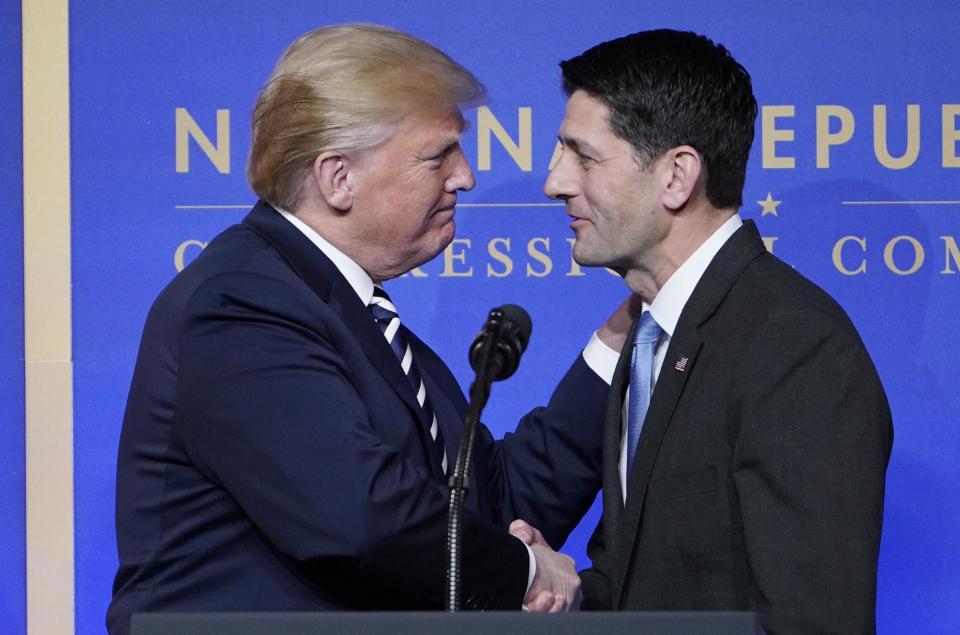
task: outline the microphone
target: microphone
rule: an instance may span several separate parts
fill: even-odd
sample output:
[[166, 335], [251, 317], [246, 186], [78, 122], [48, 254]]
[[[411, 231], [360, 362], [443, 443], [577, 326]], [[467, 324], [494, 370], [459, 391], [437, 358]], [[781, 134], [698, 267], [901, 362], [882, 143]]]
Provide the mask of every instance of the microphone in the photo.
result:
[[473, 370], [478, 372], [483, 346], [487, 337], [492, 334], [496, 337], [493, 350], [491, 351], [492, 381], [498, 381], [510, 377], [517, 369], [521, 356], [527, 347], [532, 330], [532, 322], [530, 316], [522, 307], [512, 304], [507, 304], [491, 310], [482, 329], [473, 342], [469, 351], [469, 360]]
[[507, 378], [514, 373], [527, 346], [532, 329], [532, 322], [526, 311], [519, 306], [508, 304], [491, 310], [481, 331], [472, 344], [469, 351], [470, 363], [476, 374], [470, 388], [470, 399], [464, 420], [464, 425], [459, 447], [448, 482], [449, 498], [447, 541], [447, 590], [446, 607], [449, 612], [460, 611], [460, 583], [462, 528], [462, 508], [468, 485], [472, 451], [476, 430], [482, 410], [489, 396], [492, 382]]

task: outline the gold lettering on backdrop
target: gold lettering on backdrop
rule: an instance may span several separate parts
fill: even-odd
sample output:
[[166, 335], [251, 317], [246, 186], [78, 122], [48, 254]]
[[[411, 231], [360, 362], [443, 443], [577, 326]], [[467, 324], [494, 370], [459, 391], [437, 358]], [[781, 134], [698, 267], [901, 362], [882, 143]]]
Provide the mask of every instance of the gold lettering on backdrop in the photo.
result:
[[[491, 263], [487, 263], [487, 277], [495, 277], [500, 278], [509, 276], [514, 268], [513, 262], [509, 255], [510, 247], [510, 238], [494, 238], [488, 244], [487, 250], [489, 255], [495, 260], [503, 265], [503, 269], [499, 271], [495, 270]], [[495, 247], [502, 244], [505, 248], [505, 251], [500, 251]]]
[[842, 251], [845, 245], [849, 242], [857, 242], [865, 255], [867, 246], [866, 238], [849, 235], [843, 237], [835, 243], [832, 254], [833, 263], [838, 272], [850, 276], [866, 273], [867, 269], [866, 257], [864, 256], [856, 269], [849, 269], [844, 266], [842, 259]]
[[[546, 237], [536, 237], [530, 239], [527, 245], [527, 252], [530, 256], [543, 265], [543, 268], [539, 271], [533, 268], [529, 262], [526, 266], [526, 273], [527, 277], [545, 277], [550, 274], [553, 268], [553, 263], [549, 256], [550, 244], [550, 239]], [[536, 245], [544, 245], [546, 252], [536, 249]]]
[[479, 171], [487, 171], [491, 169], [491, 132], [523, 172], [530, 172], [532, 168], [532, 109], [528, 107], [518, 107], [518, 143], [514, 141], [487, 106], [482, 106], [477, 109], [477, 133], [478, 137], [477, 148], [478, 155], [477, 164]]
[[[533, 108], [517, 107], [516, 135], [512, 135], [488, 107], [479, 107], [476, 112], [477, 142], [476, 166], [478, 171], [492, 171], [493, 137], [522, 172], [531, 172], [533, 164]], [[221, 174], [231, 174], [230, 109], [216, 109], [216, 133], [212, 141], [187, 108], [175, 108], [175, 156], [177, 174], [190, 172], [190, 151], [198, 148]], [[763, 169], [796, 169], [796, 157], [792, 149], [797, 139], [796, 119], [797, 109], [796, 104], [761, 105], [761, 143]], [[899, 157], [891, 153], [889, 138], [888, 105], [874, 104], [873, 109], [873, 137], [874, 153], [878, 163], [888, 169], [901, 170], [914, 166], [918, 160], [921, 147], [921, 121], [919, 104], [906, 105], [906, 143]], [[816, 166], [820, 169], [830, 169], [832, 148], [852, 141], [856, 128], [855, 114], [847, 106], [826, 104], [816, 106], [815, 128]], [[960, 104], [941, 104], [942, 164], [943, 168], [960, 168]], [[561, 156], [562, 145], [555, 140], [547, 167], [553, 169]], [[196, 147], [191, 149], [191, 139]]]
[[[920, 104], [909, 104], [906, 108], [906, 142], [902, 155], [896, 156], [890, 153], [887, 113], [887, 105], [875, 104], [873, 108], [873, 131], [874, 153], [878, 163], [888, 169], [900, 170], [914, 166], [920, 154], [921, 136]], [[816, 164], [818, 169], [828, 169], [831, 165], [831, 151], [833, 147], [848, 143], [854, 136], [856, 125], [854, 114], [849, 108], [839, 105], [816, 105]], [[795, 169], [795, 157], [777, 155], [777, 143], [794, 141], [796, 130], [781, 123], [778, 128], [778, 119], [795, 117], [796, 105], [761, 106], [761, 124], [762, 168], [767, 169]], [[941, 129], [942, 166], [946, 168], [960, 168], [960, 120], [960, 104], [941, 104], [942, 116]]]
[[[565, 238], [569, 251], [565, 254], [551, 254], [551, 237], [535, 236], [526, 240], [526, 260], [523, 272], [526, 278], [546, 278], [554, 274], [554, 257], [569, 257], [569, 269], [562, 274], [567, 277], [585, 277], [589, 273], [573, 259], [574, 238]], [[923, 244], [913, 235], [897, 235], [886, 242], [882, 256], [887, 269], [894, 274], [901, 276], [913, 275], [923, 267], [926, 254]], [[832, 261], [835, 268], [841, 275], [854, 276], [868, 272], [868, 245], [866, 236], [845, 235], [836, 241], [832, 249]], [[520, 275], [512, 249], [513, 237], [493, 237], [485, 244], [489, 260], [484, 263], [487, 278], [504, 278]], [[473, 278], [475, 265], [470, 260], [472, 238], [453, 239], [443, 253], [440, 277], [455, 278]], [[178, 244], [173, 255], [173, 263], [177, 272], [182, 271], [207, 246], [207, 242], [196, 239], [188, 239]], [[960, 246], [955, 236], [943, 235], [944, 263], [940, 275], [953, 275], [960, 272]], [[765, 250], [772, 254], [781, 236], [762, 236]], [[426, 278], [436, 275], [416, 267], [400, 277]], [[620, 278], [622, 274], [610, 268], [601, 268], [610, 275]], [[913, 262], [906, 266], [905, 258], [913, 248]], [[434, 262], [428, 263], [430, 269], [437, 266]]]
[[920, 106], [915, 104], [907, 105], [907, 140], [905, 152], [900, 157], [893, 157], [889, 152], [888, 139], [887, 110], [885, 105], [873, 105], [874, 129], [874, 148], [875, 154], [880, 163], [885, 167], [898, 170], [908, 168], [916, 162], [920, 149]]
[[199, 240], [192, 239], [182, 242], [175, 251], [174, 258], [174, 265], [177, 272], [181, 271], [186, 267], [185, 258], [186, 252], [188, 248], [193, 247], [197, 248], [202, 251], [206, 247], [207, 243]]
[[574, 238], [567, 238], [566, 240], [570, 246], [570, 271], [564, 275], [571, 277], [577, 277], [586, 275], [573, 257], [573, 249], [576, 239]]
[[795, 158], [791, 156], [777, 156], [776, 151], [776, 143], [781, 142], [794, 142], [794, 129], [776, 128], [776, 120], [780, 118], [791, 118], [795, 116], [795, 106], [791, 105], [762, 106], [762, 165], [763, 169], [795, 169]]
[[944, 104], [942, 107], [942, 166], [945, 168], [956, 168], [960, 167], [960, 157], [957, 153], [957, 142], [960, 141], [960, 129], [957, 128], [957, 119], [960, 114], [960, 104]]
[[954, 237], [952, 236], [940, 236], [940, 239], [944, 241], [945, 245], [945, 268], [939, 273], [944, 274], [954, 274], [958, 272], [951, 268], [951, 258], [954, 266], [960, 267], [960, 250]]
[[175, 139], [176, 173], [185, 173], [190, 171], [189, 141], [191, 137], [221, 174], [230, 174], [230, 111], [226, 109], [217, 109], [216, 114], [216, 144], [212, 143], [191, 115], [186, 108], [176, 108], [175, 117]]
[[[843, 106], [829, 105], [817, 105], [816, 110], [816, 167], [821, 169], [830, 168], [830, 146], [845, 144], [852, 138], [855, 126], [852, 112]], [[832, 118], [840, 121], [840, 128], [835, 132], [830, 131]]]
[[[883, 255], [885, 263], [890, 271], [899, 275], [911, 275], [918, 271], [922, 265], [925, 257], [925, 253], [923, 247], [917, 239], [911, 236], [901, 235], [889, 240], [884, 249]], [[913, 247], [914, 253], [914, 262], [911, 268], [905, 270], [897, 267], [893, 257], [893, 253], [896, 246], [900, 243], [906, 241]]]
[[471, 265], [467, 270], [459, 271], [455, 271], [455, 263], [465, 264], [466, 260], [466, 250], [462, 250], [458, 249], [458, 245], [464, 245], [468, 250], [471, 246], [471, 239], [454, 239], [443, 252], [444, 270], [440, 273], [440, 277], [472, 277], [473, 273], [473, 268]]

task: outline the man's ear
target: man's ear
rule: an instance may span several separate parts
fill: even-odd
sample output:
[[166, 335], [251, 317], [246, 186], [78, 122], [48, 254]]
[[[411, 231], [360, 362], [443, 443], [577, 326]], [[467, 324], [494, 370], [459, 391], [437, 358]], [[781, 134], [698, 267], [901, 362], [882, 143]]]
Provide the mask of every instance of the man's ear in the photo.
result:
[[662, 177], [663, 190], [661, 200], [664, 207], [670, 210], [679, 210], [691, 200], [702, 185], [703, 165], [701, 156], [693, 147], [684, 145], [673, 148], [662, 155], [658, 161], [657, 173]]
[[329, 152], [319, 155], [314, 161], [312, 175], [321, 197], [330, 208], [339, 212], [346, 212], [350, 210], [353, 204], [353, 192], [348, 182], [348, 172], [350, 168], [350, 161], [341, 154]]

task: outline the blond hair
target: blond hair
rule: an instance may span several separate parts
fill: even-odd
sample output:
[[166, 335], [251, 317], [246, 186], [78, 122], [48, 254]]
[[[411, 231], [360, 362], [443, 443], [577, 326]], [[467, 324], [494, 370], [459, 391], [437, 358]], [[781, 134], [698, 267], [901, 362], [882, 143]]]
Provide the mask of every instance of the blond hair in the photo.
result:
[[399, 120], [414, 112], [449, 110], [478, 103], [484, 95], [484, 88], [472, 74], [438, 49], [414, 37], [389, 28], [368, 24], [346, 24], [313, 30], [301, 36], [288, 47], [259, 95], [253, 112], [251, 149], [247, 169], [249, 183], [259, 198], [293, 211], [299, 202], [304, 178], [317, 156], [329, 150], [348, 154], [373, 147], [386, 140]]

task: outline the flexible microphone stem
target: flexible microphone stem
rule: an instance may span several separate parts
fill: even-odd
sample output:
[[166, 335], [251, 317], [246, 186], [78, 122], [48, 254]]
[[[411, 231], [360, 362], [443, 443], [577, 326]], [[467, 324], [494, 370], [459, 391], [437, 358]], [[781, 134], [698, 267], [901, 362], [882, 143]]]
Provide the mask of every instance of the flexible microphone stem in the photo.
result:
[[475, 435], [481, 412], [489, 397], [490, 389], [495, 373], [493, 352], [503, 330], [503, 312], [499, 309], [495, 309], [490, 312], [484, 330], [483, 339], [479, 352], [479, 361], [476, 367], [476, 377], [470, 388], [470, 401], [466, 415], [462, 436], [455, 463], [448, 484], [450, 493], [447, 540], [448, 560], [448, 590], [446, 608], [447, 612], [456, 612], [460, 610], [460, 585], [462, 526], [462, 507], [468, 484], [469, 472]]

